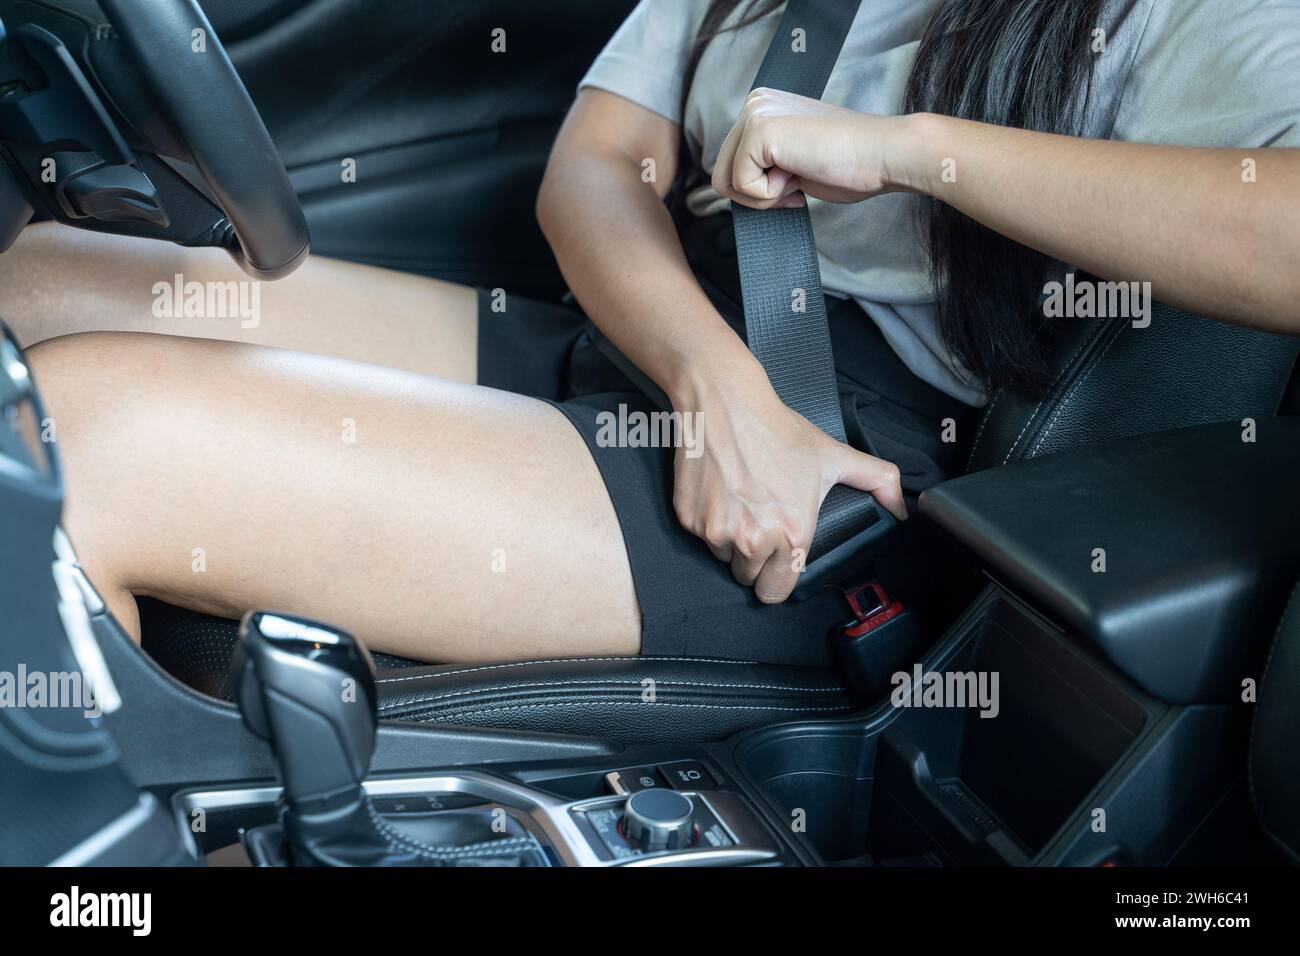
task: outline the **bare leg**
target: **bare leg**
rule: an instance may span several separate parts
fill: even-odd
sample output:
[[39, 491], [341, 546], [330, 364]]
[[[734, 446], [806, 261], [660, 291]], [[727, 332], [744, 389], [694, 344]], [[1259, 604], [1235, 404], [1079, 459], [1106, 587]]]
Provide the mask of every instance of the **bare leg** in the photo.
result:
[[640, 642], [638, 609], [620, 527], [598, 471], [584, 443], [562, 414], [545, 403], [481, 387], [279, 349], [154, 335], [86, 334], [46, 342], [28, 353], [55, 426], [68, 489], [64, 524], [90, 576], [125, 625], [138, 630], [132, 593], [231, 617], [255, 606], [312, 615], [350, 629], [375, 649], [429, 660], [486, 661], [549, 655], [635, 654]]
[[173, 285], [178, 274], [188, 283], [244, 283], [251, 304], [251, 281], [222, 250], [183, 247], [156, 241], [98, 234], [48, 222], [30, 226], [0, 259], [0, 313], [24, 348], [55, 337], [81, 332], [134, 331], [252, 343], [356, 360], [470, 383], [476, 381], [477, 318], [476, 293], [472, 288], [384, 269], [313, 257], [285, 280], [257, 283], [255, 320], [238, 316], [157, 317], [154, 310], [157, 283]]

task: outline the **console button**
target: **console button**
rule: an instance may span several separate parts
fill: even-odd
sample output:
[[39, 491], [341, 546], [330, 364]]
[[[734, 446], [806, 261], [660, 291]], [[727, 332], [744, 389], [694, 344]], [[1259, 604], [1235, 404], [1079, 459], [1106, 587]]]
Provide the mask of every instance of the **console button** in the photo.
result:
[[668, 782], [671, 787], [676, 790], [708, 790], [716, 788], [716, 784], [712, 775], [704, 765], [697, 761], [683, 761], [659, 766], [658, 770]]
[[372, 804], [377, 811], [384, 814], [425, 813], [479, 806], [485, 802], [482, 798], [463, 794], [426, 794], [393, 798], [378, 797], [371, 800]]
[[652, 768], [635, 767], [613, 771], [606, 775], [606, 779], [612, 791], [621, 794], [630, 794], [649, 789], [661, 789], [665, 786]]

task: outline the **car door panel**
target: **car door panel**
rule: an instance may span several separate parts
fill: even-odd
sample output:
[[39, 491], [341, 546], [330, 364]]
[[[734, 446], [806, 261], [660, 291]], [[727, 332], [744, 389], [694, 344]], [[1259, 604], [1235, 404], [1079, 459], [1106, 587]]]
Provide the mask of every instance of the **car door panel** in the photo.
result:
[[435, 2], [428, 0], [202, 0], [268, 127], [302, 200], [316, 253], [544, 297], [558, 296], [564, 286], [534, 219], [533, 205], [551, 143], [583, 72], [633, 5], [632, 0], [587, 0], [541, 5], [502, 0]]

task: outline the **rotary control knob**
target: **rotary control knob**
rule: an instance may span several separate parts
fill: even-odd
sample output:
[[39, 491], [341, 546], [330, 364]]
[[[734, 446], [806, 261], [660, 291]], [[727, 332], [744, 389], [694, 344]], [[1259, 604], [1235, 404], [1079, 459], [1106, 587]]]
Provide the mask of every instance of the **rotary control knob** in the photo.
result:
[[694, 808], [692, 801], [686, 795], [670, 790], [648, 789], [639, 791], [628, 797], [624, 810], [623, 825], [624, 835], [631, 844], [648, 853], [689, 847], [695, 837]]

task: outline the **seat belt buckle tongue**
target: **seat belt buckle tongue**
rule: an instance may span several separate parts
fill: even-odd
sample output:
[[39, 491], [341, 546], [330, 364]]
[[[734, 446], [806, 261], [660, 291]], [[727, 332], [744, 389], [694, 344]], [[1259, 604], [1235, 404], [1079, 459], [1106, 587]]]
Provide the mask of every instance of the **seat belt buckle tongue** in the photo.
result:
[[[791, 597], [796, 603], [813, 597], [829, 586], [846, 592], [843, 582], [858, 580], [866, 573], [898, 523], [894, 516], [864, 493], [860, 496], [872, 503], [871, 522], [856, 534], [810, 561], [801, 573]], [[824, 516], [827, 504], [823, 503], [823, 513], [819, 515], [819, 524]]]

